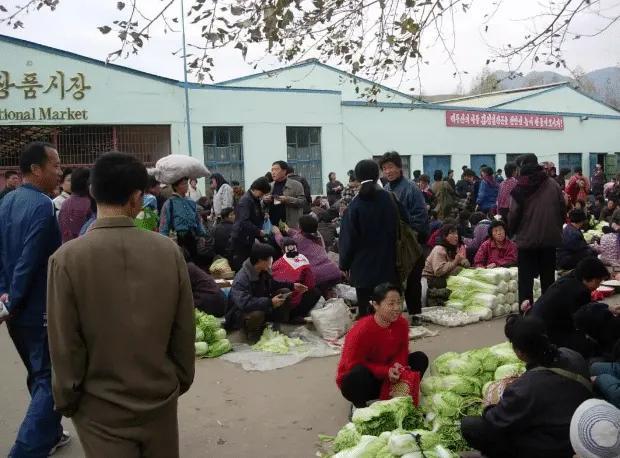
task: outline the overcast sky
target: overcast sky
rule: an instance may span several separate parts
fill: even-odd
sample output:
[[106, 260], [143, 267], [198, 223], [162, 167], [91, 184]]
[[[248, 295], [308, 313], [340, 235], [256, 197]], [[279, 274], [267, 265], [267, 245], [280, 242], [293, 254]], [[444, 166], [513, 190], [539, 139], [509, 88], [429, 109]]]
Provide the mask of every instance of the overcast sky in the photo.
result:
[[[62, 0], [54, 13], [45, 9], [24, 17], [25, 28], [16, 30], [0, 25], [0, 33], [62, 49], [104, 61], [107, 55], [118, 48], [118, 39], [114, 34], [102, 35], [96, 28], [119, 18], [115, 0], [86, 1], [82, 0]], [[475, 1], [468, 14], [457, 14], [454, 59], [461, 73], [463, 89], [469, 90], [474, 76], [480, 73], [487, 59], [492, 53], [488, 46], [500, 46], [521, 37], [534, 27], [528, 18], [537, 14], [543, 2], [536, 0], [504, 0], [502, 8], [488, 23], [483, 22], [484, 15], [490, 12], [490, 0]], [[117, 64], [176, 79], [183, 79], [182, 59], [171, 54], [181, 47], [181, 32], [164, 33], [160, 27], [151, 31], [151, 39], [140, 54], [115, 61]], [[421, 85], [424, 94], [439, 94], [452, 93], [460, 81], [453, 76], [454, 67], [439, 44], [426, 43], [422, 50], [428, 65], [423, 65], [420, 83], [416, 71], [385, 82], [404, 91]], [[618, 45], [620, 21], [599, 37], [569, 41], [564, 51], [568, 65], [573, 68], [579, 66], [586, 71], [612, 66], [620, 66], [620, 49]], [[282, 66], [275, 58], [268, 56], [261, 58], [257, 69], [244, 62], [238, 50], [220, 50], [216, 55], [216, 82]], [[585, 34], [595, 32], [602, 23], [600, 18], [593, 14], [581, 16], [574, 26], [574, 31]], [[601, 6], [607, 14], [620, 15], [620, 2], [616, 0], [601, 0]], [[534, 70], [556, 70], [541, 63], [534, 66], [528, 61], [520, 69], [525, 73]], [[199, 26], [189, 28], [189, 41], [199, 36]], [[11, 4], [21, 4], [24, 0], [3, 0], [3, 4], [11, 9]], [[508, 69], [502, 65], [491, 64], [490, 70]], [[158, 6], [163, 3], [153, 0], [142, 3]], [[253, 58], [263, 57], [260, 53], [254, 53]], [[193, 0], [185, 0], [187, 8]], [[483, 31], [488, 24], [488, 33]]]

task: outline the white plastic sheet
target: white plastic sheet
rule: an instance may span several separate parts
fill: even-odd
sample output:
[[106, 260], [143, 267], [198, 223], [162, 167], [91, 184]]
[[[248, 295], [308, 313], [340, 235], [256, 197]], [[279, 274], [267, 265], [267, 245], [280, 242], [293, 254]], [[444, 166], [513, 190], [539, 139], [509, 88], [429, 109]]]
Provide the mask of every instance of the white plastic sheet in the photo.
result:
[[314, 358], [340, 355], [340, 351], [327, 344], [324, 340], [304, 327], [300, 327], [286, 334], [293, 338], [299, 338], [304, 341], [304, 345], [294, 349], [289, 354], [278, 354], [253, 350], [248, 344], [237, 344], [233, 345], [233, 352], [227, 353], [219, 358], [234, 363], [239, 364], [247, 371], [268, 371], [294, 365], [302, 361], [307, 358]]

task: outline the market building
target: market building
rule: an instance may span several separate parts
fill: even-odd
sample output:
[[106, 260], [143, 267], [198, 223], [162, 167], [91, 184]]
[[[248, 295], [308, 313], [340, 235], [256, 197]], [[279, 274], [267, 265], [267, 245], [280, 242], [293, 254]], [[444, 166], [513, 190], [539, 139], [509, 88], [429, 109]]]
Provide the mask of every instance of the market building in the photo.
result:
[[314, 60], [213, 85], [189, 84], [190, 137], [187, 128], [184, 83], [0, 34], [0, 170], [15, 169], [21, 145], [33, 140], [47, 140], [57, 145], [63, 165], [90, 166], [102, 152], [119, 150], [134, 154], [149, 165], [171, 153], [191, 154], [229, 179], [248, 183], [268, 170], [272, 161], [285, 159], [310, 181], [314, 193], [322, 192], [329, 172], [334, 171], [342, 177], [361, 159], [380, 155], [387, 151], [396, 150], [405, 158], [407, 173], [419, 168], [431, 176], [435, 169], [459, 171], [464, 164], [477, 169], [483, 164], [499, 169], [518, 154], [536, 153], [541, 161], [552, 161], [560, 168], [581, 165], [586, 172], [603, 163], [608, 175], [615, 173], [620, 152], [620, 112], [582, 94], [566, 83], [499, 92], [426, 104], [394, 89], [380, 86]]

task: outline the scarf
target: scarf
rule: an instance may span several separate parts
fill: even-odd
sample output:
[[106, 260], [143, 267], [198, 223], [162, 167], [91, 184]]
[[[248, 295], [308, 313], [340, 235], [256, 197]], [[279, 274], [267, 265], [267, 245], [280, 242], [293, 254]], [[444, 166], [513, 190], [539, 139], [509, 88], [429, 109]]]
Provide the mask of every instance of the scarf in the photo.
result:
[[522, 167], [521, 174], [517, 179], [517, 184], [511, 192], [511, 195], [519, 205], [523, 204], [527, 198], [534, 194], [539, 188], [548, 178], [542, 166], [538, 165], [529, 164]]

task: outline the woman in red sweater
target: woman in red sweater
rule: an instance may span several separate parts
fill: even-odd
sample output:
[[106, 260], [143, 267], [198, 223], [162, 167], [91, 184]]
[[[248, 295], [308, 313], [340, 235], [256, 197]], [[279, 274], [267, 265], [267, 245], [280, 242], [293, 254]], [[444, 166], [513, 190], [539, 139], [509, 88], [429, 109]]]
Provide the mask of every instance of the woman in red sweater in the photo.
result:
[[474, 261], [474, 266], [488, 268], [516, 266], [517, 262], [517, 245], [506, 237], [506, 224], [502, 221], [495, 220], [490, 225], [488, 231], [488, 239], [482, 243], [477, 252]]
[[344, 397], [357, 408], [365, 407], [369, 401], [378, 399], [382, 385], [387, 380], [395, 384], [400, 378], [401, 370], [408, 366], [413, 372], [419, 372], [421, 379], [428, 366], [428, 358], [423, 352], [409, 353], [408, 322], [402, 315], [402, 292], [399, 287], [385, 283], [375, 287], [373, 305], [374, 313], [357, 321], [346, 337], [337, 375], [336, 382]]

